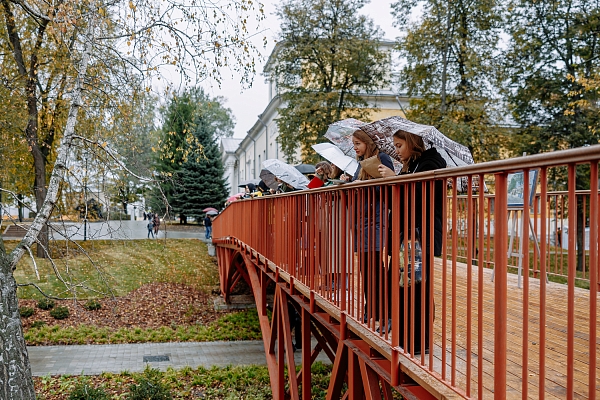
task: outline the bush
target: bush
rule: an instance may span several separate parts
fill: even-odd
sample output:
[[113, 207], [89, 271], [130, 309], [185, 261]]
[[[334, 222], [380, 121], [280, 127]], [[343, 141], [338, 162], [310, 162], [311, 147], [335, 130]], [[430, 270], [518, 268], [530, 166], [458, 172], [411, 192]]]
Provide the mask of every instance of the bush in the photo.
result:
[[69, 309], [64, 306], [60, 306], [50, 311], [50, 314], [53, 318], [58, 319], [66, 319], [69, 315]]
[[43, 310], [48, 310], [52, 309], [55, 305], [55, 304], [54, 300], [46, 298], [43, 298], [37, 302], [37, 307]]
[[30, 307], [26, 307], [24, 305], [23, 307], [19, 307], [19, 313], [22, 318], [26, 318], [32, 316], [34, 313], [34, 309]]
[[70, 394], [68, 400], [108, 400], [109, 397], [103, 388], [95, 388], [90, 386], [88, 382], [84, 382], [77, 384]]
[[130, 385], [129, 390], [129, 394], [126, 398], [130, 400], [172, 400], [173, 398], [167, 386], [161, 382], [161, 374], [159, 370], [147, 367], [144, 372], [144, 376], [139, 379], [137, 384]]
[[40, 328], [46, 325], [46, 322], [41, 320], [33, 321], [30, 327], [35, 329]]
[[101, 305], [98, 301], [91, 299], [93, 300], [89, 300], [85, 303], [84, 308], [90, 311], [98, 310], [101, 309]]

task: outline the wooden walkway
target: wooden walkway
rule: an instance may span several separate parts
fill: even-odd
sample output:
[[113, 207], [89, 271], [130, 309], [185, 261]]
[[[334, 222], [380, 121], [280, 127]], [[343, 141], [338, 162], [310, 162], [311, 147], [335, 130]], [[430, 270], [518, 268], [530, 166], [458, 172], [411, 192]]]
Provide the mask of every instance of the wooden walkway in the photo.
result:
[[[567, 315], [567, 285], [548, 283], [546, 289], [546, 323], [545, 392], [546, 398], [566, 399], [567, 363], [566, 323]], [[491, 280], [492, 270], [483, 269], [484, 296], [483, 301], [483, 354], [478, 355], [478, 268], [474, 266], [472, 276], [472, 304], [470, 325], [472, 330], [471, 361], [472, 374], [471, 397], [477, 398], [478, 364], [478, 356], [483, 357], [483, 398], [492, 398], [494, 383], [494, 284]], [[523, 337], [526, 333], [523, 329], [523, 289], [517, 288], [517, 276], [510, 273], [508, 277], [507, 366], [507, 398], [522, 398]], [[575, 326], [575, 398], [587, 398], [589, 329], [589, 290], [575, 288], [576, 321]], [[539, 399], [540, 331], [540, 280], [529, 278], [529, 286], [528, 389], [528, 398]], [[467, 348], [467, 267], [463, 264], [457, 264], [456, 272], [457, 280], [456, 300], [457, 310], [456, 343], [456, 385], [466, 390]], [[434, 371], [442, 376], [442, 261], [437, 259], [435, 275], [435, 293], [436, 315], [434, 327]], [[446, 308], [447, 321], [451, 321], [452, 305], [451, 287], [452, 265], [447, 263]], [[451, 371], [452, 354], [451, 350], [452, 326], [446, 326], [446, 370]], [[600, 366], [596, 370], [596, 397], [600, 399]], [[596, 348], [600, 353], [600, 339], [596, 340]], [[424, 365], [428, 368], [429, 357], [425, 357]], [[449, 372], [446, 372], [446, 380], [450, 380]], [[600, 332], [600, 321], [597, 328]]]
[[[508, 399], [522, 399], [523, 372], [522, 367], [524, 358], [523, 337], [528, 333], [528, 399], [539, 399], [540, 371], [540, 279], [529, 278], [528, 330], [524, 331], [523, 314], [523, 302], [524, 290], [517, 287], [517, 275], [508, 273], [507, 362], [507, 381], [506, 394]], [[549, 399], [567, 399], [567, 285], [547, 282], [546, 289], [545, 397]], [[574, 398], [587, 399], [589, 346], [589, 290], [575, 288], [575, 331]], [[483, 272], [483, 339], [482, 348], [483, 366], [482, 381], [483, 391], [482, 398], [493, 398], [494, 390], [494, 283], [492, 279], [492, 270], [485, 268]], [[469, 324], [467, 318], [467, 265], [457, 262], [456, 271], [456, 348], [455, 352], [456, 372], [453, 384], [467, 393], [466, 373], [467, 369], [467, 328]], [[478, 298], [479, 270], [477, 266], [472, 266], [471, 325], [472, 334], [470, 353], [471, 373], [470, 398], [478, 398], [479, 371], [478, 336]], [[435, 267], [435, 309], [433, 359], [435, 373], [442, 379], [442, 261], [436, 258]], [[452, 263], [447, 263], [446, 300], [446, 365], [445, 380], [452, 383], [452, 358]], [[360, 310], [356, 309], [358, 292], [347, 297], [347, 301], [354, 306], [353, 314], [358, 315]], [[423, 369], [429, 369], [429, 355], [425, 355], [423, 364], [420, 356], [414, 359]], [[600, 398], [600, 366], [596, 367], [596, 398]], [[596, 338], [596, 352], [600, 354], [600, 338]], [[358, 331], [372, 338], [372, 334], [362, 329]], [[359, 278], [350, 279], [357, 288]], [[324, 299], [335, 292], [321, 293]], [[600, 331], [600, 319], [598, 321], [596, 330]]]

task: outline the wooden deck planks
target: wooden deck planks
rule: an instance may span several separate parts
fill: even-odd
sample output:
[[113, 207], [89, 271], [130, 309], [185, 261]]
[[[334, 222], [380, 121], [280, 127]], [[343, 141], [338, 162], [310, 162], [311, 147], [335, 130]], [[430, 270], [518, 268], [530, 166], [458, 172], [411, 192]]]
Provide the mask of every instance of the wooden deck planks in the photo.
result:
[[[546, 289], [546, 356], [545, 397], [549, 399], [561, 399], [566, 397], [567, 349], [566, 316], [567, 286], [549, 282]], [[457, 317], [456, 332], [456, 360], [457, 366], [455, 385], [466, 391], [467, 350], [466, 339], [468, 322], [472, 326], [471, 363], [471, 398], [478, 398], [477, 381], [480, 375], [478, 368], [478, 300], [479, 268], [472, 266], [471, 321], [467, 321], [467, 265], [456, 262], [457, 285], [456, 290]], [[507, 354], [507, 398], [522, 398], [522, 352], [523, 330], [523, 289], [517, 288], [517, 274], [508, 274]], [[588, 387], [589, 299], [589, 291], [575, 287], [576, 321], [575, 333], [574, 382], [575, 398], [588, 398]], [[482, 398], [493, 398], [494, 376], [494, 284], [491, 280], [492, 269], [484, 268], [482, 277], [484, 289], [483, 308], [483, 370], [481, 374], [484, 388]], [[539, 399], [539, 357], [540, 279], [529, 278], [528, 377], [527, 398]], [[434, 360], [433, 371], [441, 376], [442, 368], [441, 328], [442, 312], [442, 261], [436, 258], [434, 278], [436, 313], [434, 325]], [[446, 313], [447, 317], [446, 368], [446, 381], [450, 382], [451, 352], [452, 263], [447, 261]], [[347, 296], [349, 312], [354, 316], [358, 316], [358, 292]], [[323, 296], [339, 306], [339, 291], [320, 291]], [[359, 284], [359, 274], [352, 274], [348, 282]], [[425, 356], [423, 368], [428, 369], [429, 356]], [[600, 354], [600, 338], [596, 338], [597, 353]], [[596, 397], [600, 398], [600, 380], [596, 389]], [[600, 379], [600, 362], [596, 370], [596, 376]], [[417, 357], [415, 363], [421, 365], [421, 358]], [[596, 324], [600, 333], [600, 323]]]
[[[546, 292], [546, 365], [545, 392], [547, 397], [565, 398], [566, 393], [567, 350], [566, 313], [567, 286], [548, 282]], [[522, 372], [523, 304], [523, 289], [517, 288], [517, 276], [510, 273], [508, 278], [507, 359], [507, 394], [509, 398], [521, 398]], [[576, 398], [588, 398], [588, 376], [589, 302], [589, 291], [575, 287], [576, 321], [574, 341], [575, 348], [574, 371], [574, 387]], [[494, 284], [491, 280], [491, 270], [483, 269], [484, 294], [483, 305], [484, 356], [483, 368], [484, 398], [493, 397], [493, 360]], [[529, 327], [528, 398], [539, 398], [539, 381], [539, 280], [529, 278]], [[457, 375], [457, 385], [462, 388], [466, 388], [466, 357], [460, 355], [466, 354], [467, 298], [466, 280], [467, 266], [458, 262], [456, 266], [457, 286], [456, 294], [457, 314], [457, 366], [461, 373]], [[442, 266], [441, 260], [436, 260], [434, 280], [436, 309], [435, 331], [434, 371], [441, 374], [441, 326]], [[476, 397], [478, 371], [477, 366], [477, 305], [479, 270], [474, 265], [472, 272], [472, 337], [471, 350], [473, 354], [471, 361], [472, 369], [472, 396]], [[447, 338], [451, 338], [451, 290], [452, 264], [447, 262]], [[600, 397], [600, 382], [596, 389], [596, 396]], [[449, 353], [447, 353], [447, 365], [452, 361]], [[600, 339], [597, 338], [597, 347], [600, 354]], [[600, 380], [600, 366], [595, 371]], [[451, 342], [447, 341], [446, 348], [451, 350]]]

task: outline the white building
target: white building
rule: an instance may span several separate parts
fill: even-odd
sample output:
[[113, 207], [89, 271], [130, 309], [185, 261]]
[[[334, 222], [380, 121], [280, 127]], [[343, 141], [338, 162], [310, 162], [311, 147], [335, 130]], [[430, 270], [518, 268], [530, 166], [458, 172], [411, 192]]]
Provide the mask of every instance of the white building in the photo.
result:
[[[269, 102], [262, 114], [258, 115], [256, 121], [243, 139], [223, 138], [221, 144], [222, 159], [225, 171], [224, 176], [229, 186], [231, 195], [239, 192], [238, 186], [242, 181], [259, 178], [262, 162], [267, 159], [279, 159], [285, 162], [285, 158], [277, 139], [279, 133], [276, 121], [278, 117], [278, 110], [284, 105], [277, 91], [275, 82], [267, 77], [269, 86]], [[397, 92], [394, 87], [390, 86], [371, 94], [365, 94], [364, 98], [368, 103], [370, 108], [376, 109], [370, 115], [371, 121], [395, 115], [405, 116], [403, 110], [408, 107], [409, 101], [408, 97]], [[392, 54], [394, 42], [385, 42], [381, 45]], [[276, 48], [271, 55], [267, 64], [271, 63], [277, 48]], [[389, 74], [393, 74], [391, 64]]]

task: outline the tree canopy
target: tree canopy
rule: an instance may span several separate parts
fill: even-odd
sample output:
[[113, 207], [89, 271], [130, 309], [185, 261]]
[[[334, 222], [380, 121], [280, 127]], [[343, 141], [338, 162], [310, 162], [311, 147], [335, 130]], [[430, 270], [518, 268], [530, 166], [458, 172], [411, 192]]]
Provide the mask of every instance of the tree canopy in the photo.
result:
[[[501, 113], [497, 82], [500, 33], [502, 24], [502, 9], [496, 0], [477, 1], [473, 0], [448, 1], [442, 0], [399, 0], [392, 5], [396, 26], [404, 29], [404, 35], [399, 39], [398, 48], [402, 57], [406, 62], [400, 75], [400, 86], [412, 97], [411, 106], [407, 113], [408, 118], [417, 122], [435, 126], [450, 137], [467, 146], [477, 161], [497, 159], [500, 152], [499, 141], [503, 117]], [[417, 5], [421, 7], [420, 18], [414, 22], [409, 22], [409, 17]]]
[[520, 0], [509, 2], [509, 25], [510, 40], [506, 58], [506, 94], [512, 115], [520, 127], [515, 146], [515, 154], [524, 152], [533, 153], [577, 147], [599, 143], [600, 138], [598, 130], [600, 122], [598, 107], [600, 92], [594, 81], [600, 74], [600, 9], [597, 2], [570, 0], [547, 2]]
[[[142, 91], [150, 91], [151, 78], [160, 78], [166, 69], [177, 70], [185, 84], [211, 78], [218, 81], [223, 66], [241, 71], [242, 83], [248, 83], [254, 71], [255, 48], [249, 40], [249, 23], [262, 20], [262, 6], [249, 0], [234, 1], [224, 0], [209, 4], [194, 0], [164, 2], [159, 0], [104, 1], [96, 0], [73, 2], [20, 1], [0, 0], [0, 109], [16, 111], [0, 112], [0, 122], [7, 125], [14, 145], [22, 145], [30, 158], [37, 212], [26, 236], [9, 255], [0, 239], [0, 340], [3, 344], [1, 358], [4, 367], [0, 369], [0, 391], [6, 399], [34, 399], [35, 395], [19, 314], [13, 271], [22, 257], [34, 243], [38, 243], [38, 255], [48, 256], [48, 221], [57, 208], [65, 177], [71, 174], [80, 148], [87, 146], [98, 150], [98, 162], [110, 161], [113, 166], [126, 167], [109, 144], [117, 116]], [[63, 280], [67, 288], [75, 290], [77, 284]], [[166, 83], [166, 92], [173, 89], [173, 83]]]
[[279, 6], [277, 14], [281, 22], [281, 32], [271, 60], [266, 70], [276, 83], [278, 92], [284, 104], [279, 110], [278, 126], [280, 143], [289, 162], [296, 162], [296, 154], [300, 148], [302, 161], [313, 162], [314, 152], [309, 145], [323, 141], [328, 125], [343, 118], [365, 119], [373, 109], [366, 109], [367, 103], [362, 95], [375, 92], [386, 84], [391, 63], [390, 54], [379, 47], [383, 32], [373, 25], [374, 21], [356, 12], [366, 4], [366, 0], [299, 0], [286, 0]]

